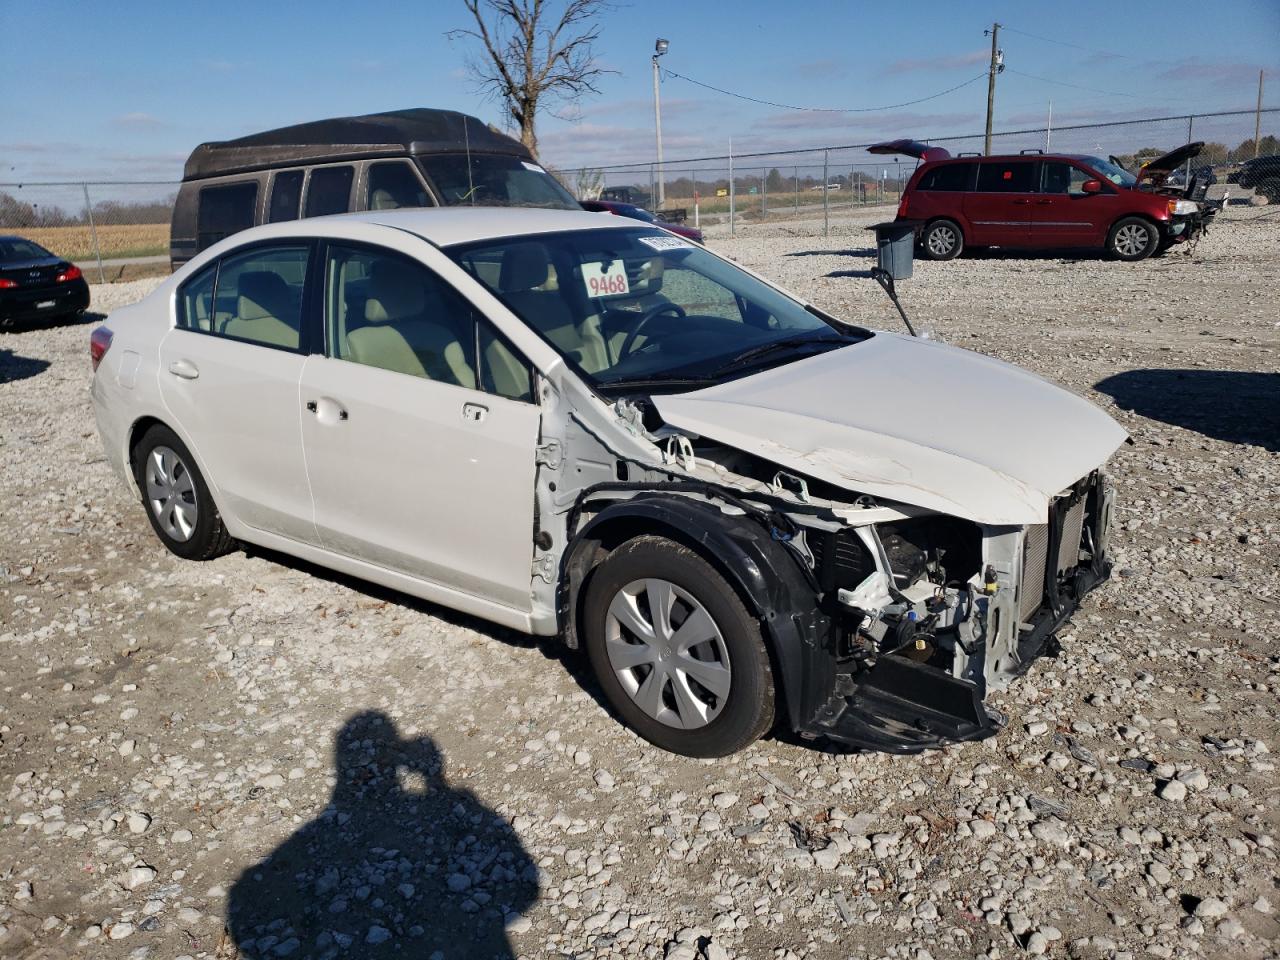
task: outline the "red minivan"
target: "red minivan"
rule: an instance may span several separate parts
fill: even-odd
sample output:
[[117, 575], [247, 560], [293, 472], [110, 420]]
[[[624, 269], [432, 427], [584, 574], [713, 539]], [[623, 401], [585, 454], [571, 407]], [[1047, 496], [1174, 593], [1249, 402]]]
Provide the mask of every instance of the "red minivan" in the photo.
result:
[[1094, 156], [1026, 151], [1018, 155], [952, 157], [944, 148], [902, 139], [869, 147], [870, 153], [907, 155], [923, 161], [907, 183], [896, 219], [920, 222], [918, 245], [920, 255], [933, 260], [951, 260], [967, 248], [1101, 248], [1120, 260], [1134, 261], [1161, 254], [1175, 244], [1193, 238], [1214, 210], [1203, 201], [1203, 184], [1170, 190], [1163, 186], [1172, 171], [1201, 151], [1202, 143], [1189, 144], [1147, 163], [1136, 176], [1115, 162]]

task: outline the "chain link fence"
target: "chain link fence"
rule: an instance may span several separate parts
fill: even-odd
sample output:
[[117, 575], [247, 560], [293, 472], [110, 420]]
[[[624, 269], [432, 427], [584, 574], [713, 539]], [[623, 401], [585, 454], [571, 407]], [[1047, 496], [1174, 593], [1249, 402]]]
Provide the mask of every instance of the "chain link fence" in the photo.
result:
[[[793, 221], [797, 232], [828, 233], [832, 217], [883, 206], [888, 219], [915, 167], [913, 158], [868, 154], [867, 147], [893, 135], [862, 143], [777, 151], [756, 151], [736, 143], [722, 155], [665, 162], [661, 170], [663, 202], [658, 204], [659, 167], [650, 161], [557, 171], [563, 182], [579, 199], [616, 198], [702, 226], [725, 224], [731, 233], [768, 222]], [[0, 233], [18, 233], [81, 265], [97, 281], [119, 279], [126, 265], [141, 260], [167, 263], [169, 224], [179, 182], [175, 181], [0, 182]], [[1206, 141], [1205, 150], [1182, 175], [1213, 173], [1212, 196], [1228, 195], [1232, 202], [1280, 202], [1280, 108], [1006, 131], [992, 136], [992, 153], [1043, 150], [1114, 157], [1130, 168], [1194, 139]], [[956, 154], [984, 152], [984, 136], [915, 137]]]
[[[566, 186], [582, 199], [617, 199], [703, 225], [727, 223], [732, 232], [765, 222], [784, 220], [807, 221], [828, 233], [830, 217], [862, 207], [896, 205], [917, 163], [913, 158], [870, 154], [867, 148], [877, 142], [900, 138], [897, 134], [858, 144], [763, 152], [733, 144], [735, 150], [718, 156], [666, 161], [661, 168], [649, 161], [560, 171]], [[1130, 170], [1189, 141], [1205, 140], [1204, 151], [1174, 178], [1207, 171], [1216, 181], [1210, 195], [1244, 201], [1256, 196], [1280, 203], [1280, 108], [1104, 123], [1050, 126], [997, 133], [992, 138], [991, 153], [1000, 154], [1041, 151], [1115, 157]], [[946, 148], [952, 155], [984, 153], [984, 134], [932, 138], [919, 134], [915, 139]], [[1255, 145], [1255, 125], [1261, 133]]]

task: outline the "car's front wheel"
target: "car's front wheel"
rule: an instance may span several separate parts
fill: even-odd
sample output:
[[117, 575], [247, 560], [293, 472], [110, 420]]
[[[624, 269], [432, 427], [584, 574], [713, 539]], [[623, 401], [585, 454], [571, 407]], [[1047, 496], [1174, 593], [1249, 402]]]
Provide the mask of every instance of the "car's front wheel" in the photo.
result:
[[958, 224], [949, 220], [937, 220], [927, 226], [922, 234], [920, 244], [924, 256], [928, 259], [938, 261], [952, 260], [960, 255], [964, 248], [964, 240], [962, 231]]
[[158, 537], [171, 552], [185, 559], [196, 560], [212, 559], [229, 551], [234, 544], [223, 524], [205, 481], [188, 449], [170, 428], [155, 423], [143, 435], [134, 449], [133, 461], [134, 475], [152, 526]]
[[1118, 221], [1112, 228], [1108, 237], [1107, 246], [1108, 252], [1117, 259], [1130, 262], [1142, 260], [1154, 253], [1159, 243], [1159, 234], [1154, 224], [1139, 217], [1127, 217]]
[[706, 560], [682, 545], [658, 536], [640, 536], [618, 547], [593, 571], [586, 594], [583, 618], [586, 648], [595, 674], [611, 706], [641, 737], [670, 752], [697, 757], [723, 757], [747, 746], [769, 729], [774, 719], [774, 687], [771, 666], [758, 621], [747, 610], [738, 594]]

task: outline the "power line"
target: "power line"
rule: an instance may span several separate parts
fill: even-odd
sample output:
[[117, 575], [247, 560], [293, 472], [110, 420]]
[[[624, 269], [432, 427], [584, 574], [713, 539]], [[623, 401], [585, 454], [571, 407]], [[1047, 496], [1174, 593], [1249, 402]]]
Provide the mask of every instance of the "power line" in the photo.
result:
[[720, 88], [677, 73], [664, 67], [663, 73], [668, 76], [679, 79], [718, 93], [746, 101], [777, 108], [808, 112], [843, 113], [862, 113], [901, 108], [932, 100], [953, 92], [986, 77], [987, 71], [943, 91], [911, 101], [891, 105], [856, 108], [826, 108], [806, 107], [773, 102], [748, 96]]
[[1038, 81], [1104, 95], [1124, 96], [1136, 99], [1143, 99], [1136, 95], [1114, 90], [1105, 90], [1052, 79], [1026, 73], [1006, 66], [1006, 72]]
[[1005, 25], [1001, 27], [1007, 31], [1044, 42], [1097, 54], [1137, 61], [1143, 59], [1111, 51], [1094, 48], [1070, 42], [1043, 36]]

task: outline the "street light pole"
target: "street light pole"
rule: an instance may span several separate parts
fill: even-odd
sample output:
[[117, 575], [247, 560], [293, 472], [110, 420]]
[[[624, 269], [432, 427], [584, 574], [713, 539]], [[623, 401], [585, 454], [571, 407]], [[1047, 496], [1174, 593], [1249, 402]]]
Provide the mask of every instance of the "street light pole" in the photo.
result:
[[658, 38], [655, 44], [655, 51], [652, 57], [653, 85], [657, 159], [657, 195], [654, 213], [665, 205], [665, 188], [663, 174], [663, 153], [659, 86], [660, 76], [659, 58], [667, 52], [669, 43], [666, 39]]

